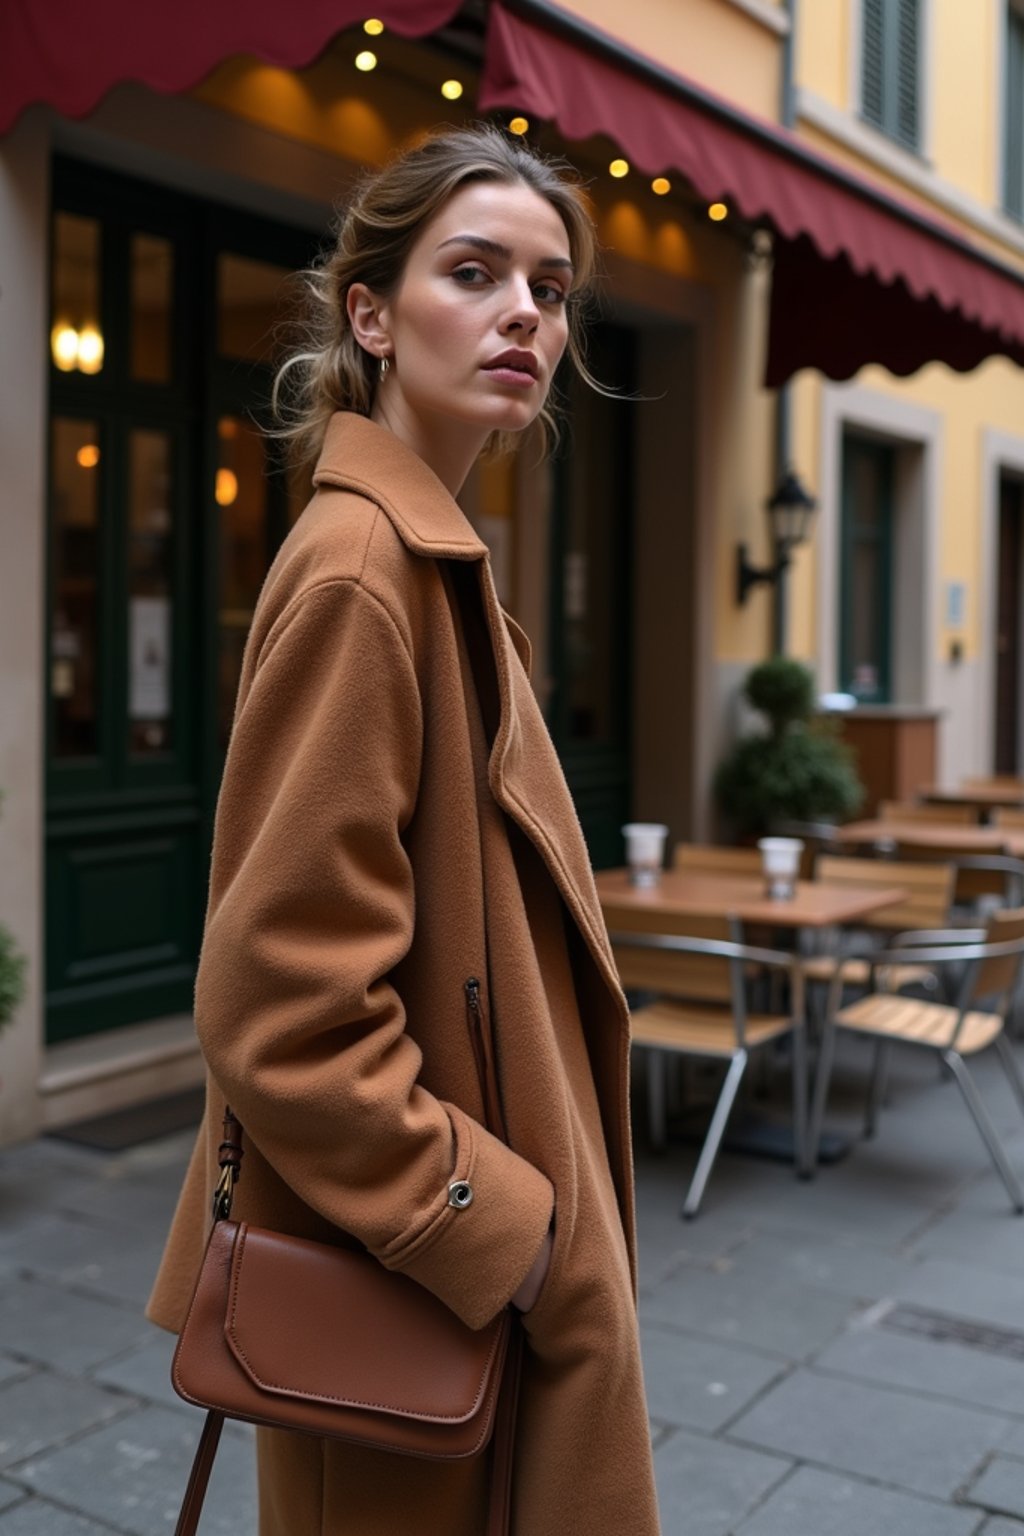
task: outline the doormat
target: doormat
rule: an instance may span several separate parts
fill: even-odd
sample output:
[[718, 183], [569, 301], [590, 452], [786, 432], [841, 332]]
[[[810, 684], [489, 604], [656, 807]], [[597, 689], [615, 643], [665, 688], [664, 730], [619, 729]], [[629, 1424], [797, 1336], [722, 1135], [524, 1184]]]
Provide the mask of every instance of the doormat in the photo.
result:
[[183, 1091], [71, 1124], [49, 1132], [48, 1137], [101, 1151], [116, 1152], [192, 1127], [198, 1127], [203, 1113], [206, 1091], [200, 1087]]

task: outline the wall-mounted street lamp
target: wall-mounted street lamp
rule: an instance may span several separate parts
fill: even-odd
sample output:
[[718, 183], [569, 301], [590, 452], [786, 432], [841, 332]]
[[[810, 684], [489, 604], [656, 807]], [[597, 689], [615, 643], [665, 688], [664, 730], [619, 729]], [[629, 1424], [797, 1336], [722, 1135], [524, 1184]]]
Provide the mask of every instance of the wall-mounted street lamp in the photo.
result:
[[781, 584], [781, 578], [791, 562], [791, 551], [806, 540], [817, 503], [804, 488], [794, 471], [788, 470], [766, 505], [771, 526], [775, 559], [770, 567], [755, 567], [747, 560], [747, 545], [740, 543], [737, 549], [737, 579], [736, 592], [738, 605], [744, 604], [751, 587], [761, 583]]

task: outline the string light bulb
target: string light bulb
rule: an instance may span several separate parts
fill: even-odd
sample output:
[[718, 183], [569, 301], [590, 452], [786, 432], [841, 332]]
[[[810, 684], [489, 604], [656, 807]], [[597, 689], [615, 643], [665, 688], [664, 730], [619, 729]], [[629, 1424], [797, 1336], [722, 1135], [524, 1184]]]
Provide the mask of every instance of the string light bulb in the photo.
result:
[[51, 352], [55, 366], [61, 371], [70, 372], [76, 368], [78, 355], [78, 333], [74, 327], [65, 323], [59, 323], [53, 327], [51, 335]]
[[626, 176], [630, 168], [627, 160], [620, 158], [616, 158], [609, 165], [609, 174], [616, 179], [620, 179]]
[[722, 202], [715, 202], [710, 205], [708, 209], [708, 217], [715, 222], [720, 222], [724, 220], [728, 217], [728, 208], [726, 204]]
[[90, 469], [96, 467], [100, 458], [100, 451], [98, 445], [94, 443], [89, 443], [81, 446], [76, 452], [76, 461], [80, 467]]
[[232, 505], [238, 496], [238, 479], [233, 471], [225, 467], [217, 469], [215, 488], [215, 498], [218, 505], [224, 507]]
[[96, 326], [86, 326], [78, 333], [77, 363], [79, 370], [88, 375], [96, 374], [102, 369], [104, 353], [104, 341]]
[[508, 128], [511, 133], [521, 136], [526, 134], [529, 129], [529, 123], [528, 119], [522, 116], [516, 116], [509, 121]]
[[654, 193], [659, 196], [665, 196], [671, 189], [671, 183], [666, 177], [656, 177], [651, 184], [651, 188]]
[[371, 18], [364, 21], [363, 25], [363, 29], [366, 34], [372, 36], [379, 36], [384, 32], [385, 28], [383, 21], [375, 18]]
[[354, 61], [357, 69], [363, 72], [369, 72], [376, 68], [378, 62], [376, 54], [369, 50], [362, 50], [356, 57]]
[[441, 93], [444, 98], [450, 101], [458, 100], [463, 94], [464, 87], [458, 80], [450, 79], [444, 82], [441, 87]]

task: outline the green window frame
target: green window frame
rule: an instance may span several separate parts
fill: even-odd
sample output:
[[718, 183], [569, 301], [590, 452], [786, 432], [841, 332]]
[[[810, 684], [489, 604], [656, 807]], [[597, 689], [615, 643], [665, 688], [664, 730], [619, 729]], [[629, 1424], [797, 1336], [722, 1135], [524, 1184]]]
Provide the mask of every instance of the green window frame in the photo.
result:
[[863, 0], [861, 15], [861, 113], [864, 120], [903, 146], [916, 151], [920, 148], [922, 0]]

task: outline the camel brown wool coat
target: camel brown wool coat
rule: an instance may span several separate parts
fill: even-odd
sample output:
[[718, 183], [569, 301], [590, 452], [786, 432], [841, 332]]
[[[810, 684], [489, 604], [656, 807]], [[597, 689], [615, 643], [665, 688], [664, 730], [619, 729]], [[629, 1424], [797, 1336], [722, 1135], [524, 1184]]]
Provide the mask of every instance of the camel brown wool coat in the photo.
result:
[[[656, 1536], [658, 1527], [635, 1315], [635, 1254], [628, 1096], [628, 1022], [578, 820], [528, 678], [529, 643], [498, 606], [485, 547], [434, 473], [386, 429], [353, 414], [333, 417], [315, 478], [316, 493], [273, 561], [252, 622], [216, 820], [209, 904], [196, 992], [196, 1025], [209, 1068], [208, 1107], [148, 1310], [149, 1316], [178, 1331], [202, 1257], [225, 1098], [245, 1125], [248, 1148], [234, 1208], [240, 1218], [324, 1241], [340, 1226], [385, 1264], [427, 1286], [471, 1326], [482, 1326], [511, 1299], [533, 1262], [555, 1211], [554, 1254], [540, 1299], [525, 1319], [527, 1341], [514, 1470], [513, 1536]], [[442, 1465], [276, 1431], [259, 1432], [262, 1536], [482, 1536], [488, 1459]], [[476, 976], [495, 1031], [508, 1146], [488, 1132], [467, 1020], [465, 981]], [[463, 1210], [446, 1203], [451, 1180], [469, 1181], [474, 1200]]]

